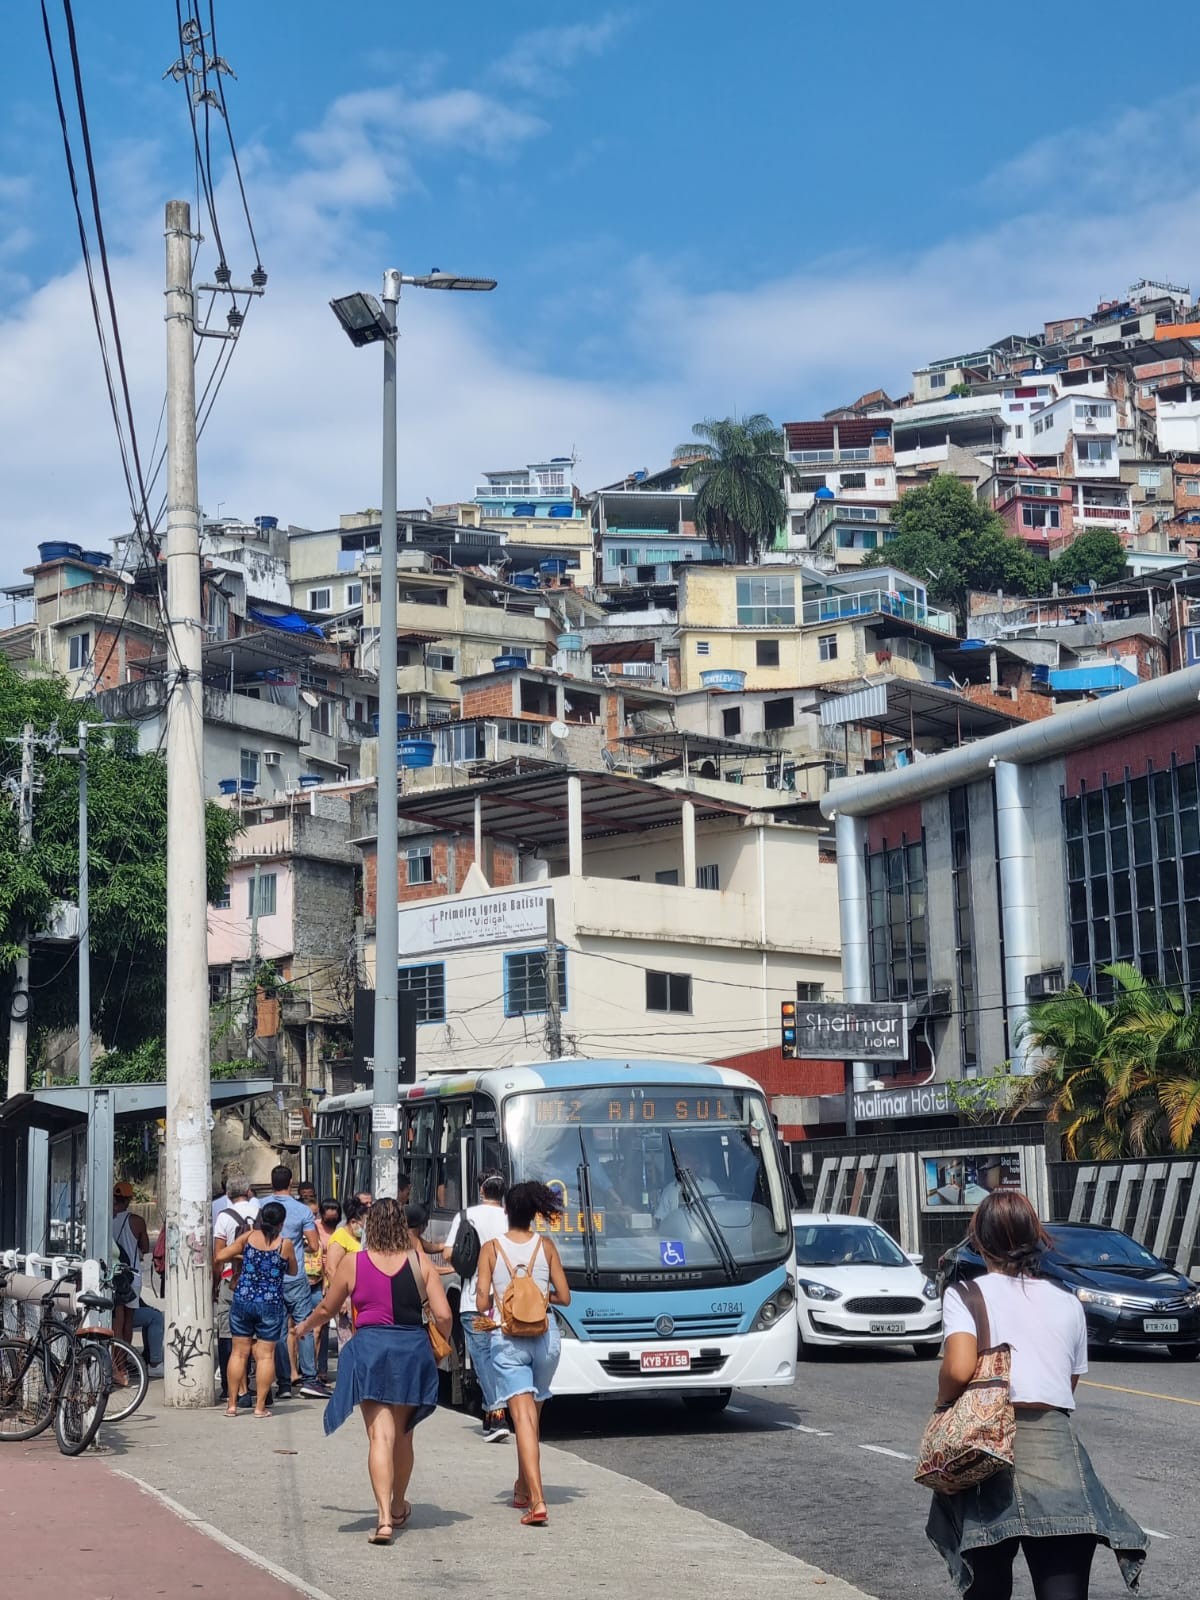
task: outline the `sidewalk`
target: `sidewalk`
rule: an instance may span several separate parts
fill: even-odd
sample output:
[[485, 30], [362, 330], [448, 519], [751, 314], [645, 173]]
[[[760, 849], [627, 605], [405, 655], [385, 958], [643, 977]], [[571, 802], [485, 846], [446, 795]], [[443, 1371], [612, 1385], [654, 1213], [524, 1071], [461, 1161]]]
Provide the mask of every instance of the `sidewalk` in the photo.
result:
[[[710, 1592], [731, 1600], [812, 1595], [823, 1600], [870, 1600], [860, 1590], [615, 1472], [587, 1463], [562, 1448], [544, 1448], [543, 1466], [551, 1524], [545, 1531], [523, 1528], [508, 1504], [516, 1465], [512, 1443], [484, 1446], [471, 1419], [441, 1410], [417, 1429], [412, 1522], [390, 1548], [366, 1544], [375, 1519], [366, 1473], [365, 1435], [356, 1418], [326, 1440], [320, 1402], [285, 1402], [270, 1421], [226, 1420], [219, 1409], [168, 1413], [157, 1404], [162, 1389], [154, 1385], [142, 1414], [102, 1432], [106, 1454], [73, 1462], [57, 1456], [52, 1442], [0, 1448], [0, 1519], [6, 1600], [44, 1600], [63, 1592], [88, 1600], [153, 1600], [159, 1596], [236, 1594], [238, 1600], [338, 1600], [347, 1595], [416, 1597], [469, 1595], [508, 1600], [560, 1587], [606, 1600], [674, 1600]], [[754, 1487], [733, 1486], [731, 1514]]]

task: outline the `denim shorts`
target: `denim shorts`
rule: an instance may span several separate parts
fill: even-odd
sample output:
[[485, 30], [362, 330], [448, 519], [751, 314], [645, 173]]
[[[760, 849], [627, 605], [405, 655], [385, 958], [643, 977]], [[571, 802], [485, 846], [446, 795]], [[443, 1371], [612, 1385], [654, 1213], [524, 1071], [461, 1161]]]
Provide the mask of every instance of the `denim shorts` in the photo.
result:
[[229, 1308], [229, 1324], [231, 1336], [238, 1338], [249, 1338], [259, 1342], [275, 1343], [285, 1336], [286, 1330], [286, 1308], [281, 1302], [261, 1304], [241, 1301], [234, 1296]]
[[530, 1338], [512, 1338], [499, 1331], [491, 1336], [491, 1353], [496, 1382], [496, 1403], [501, 1405], [519, 1394], [532, 1394], [536, 1400], [544, 1402], [551, 1397], [551, 1384], [559, 1361], [561, 1338], [557, 1324], [552, 1315], [550, 1325], [546, 1333]]

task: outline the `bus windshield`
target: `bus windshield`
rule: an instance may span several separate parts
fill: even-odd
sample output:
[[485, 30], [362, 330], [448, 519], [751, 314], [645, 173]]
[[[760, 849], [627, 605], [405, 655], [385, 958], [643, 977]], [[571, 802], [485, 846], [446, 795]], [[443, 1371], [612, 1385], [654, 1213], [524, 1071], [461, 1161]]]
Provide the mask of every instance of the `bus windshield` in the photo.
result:
[[[680, 1087], [621, 1087], [544, 1091], [514, 1096], [505, 1103], [505, 1123], [514, 1181], [536, 1179], [558, 1190], [566, 1209], [551, 1229], [566, 1267], [585, 1267], [585, 1218], [580, 1192], [580, 1166], [586, 1161], [590, 1183], [592, 1233], [598, 1270], [639, 1273], [721, 1269], [721, 1256], [700, 1209], [707, 1210], [737, 1263], [769, 1264], [788, 1255], [792, 1242], [786, 1183], [763, 1097], [740, 1089]], [[690, 1171], [706, 1207], [690, 1204], [676, 1173], [676, 1164]]]

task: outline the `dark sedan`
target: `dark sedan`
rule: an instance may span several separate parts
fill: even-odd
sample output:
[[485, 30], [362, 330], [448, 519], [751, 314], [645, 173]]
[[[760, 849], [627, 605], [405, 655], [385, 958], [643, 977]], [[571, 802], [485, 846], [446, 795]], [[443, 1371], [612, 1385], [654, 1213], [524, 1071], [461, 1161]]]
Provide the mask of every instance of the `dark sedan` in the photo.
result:
[[[1041, 1256], [1040, 1274], [1077, 1296], [1084, 1308], [1090, 1346], [1165, 1345], [1171, 1358], [1190, 1361], [1200, 1355], [1200, 1288], [1118, 1229], [1083, 1223], [1066, 1223], [1047, 1225], [1053, 1246]], [[965, 1239], [944, 1254], [938, 1264], [937, 1282], [940, 1290], [958, 1280], [978, 1276], [987, 1269]]]

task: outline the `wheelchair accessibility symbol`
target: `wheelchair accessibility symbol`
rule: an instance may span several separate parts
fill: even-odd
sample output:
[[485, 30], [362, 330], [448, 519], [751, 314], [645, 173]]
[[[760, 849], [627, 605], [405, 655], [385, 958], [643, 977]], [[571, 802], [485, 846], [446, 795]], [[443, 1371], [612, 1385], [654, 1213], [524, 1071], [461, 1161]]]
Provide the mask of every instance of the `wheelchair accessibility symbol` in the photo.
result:
[[660, 1242], [660, 1256], [663, 1265], [671, 1267], [685, 1265], [686, 1261], [684, 1246], [682, 1241], [669, 1240]]

